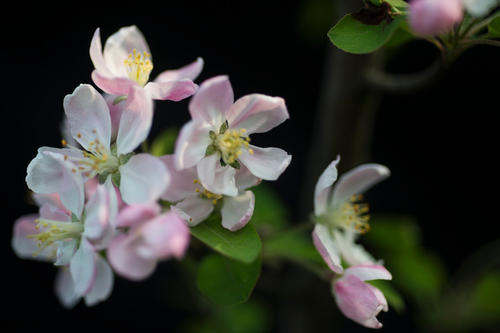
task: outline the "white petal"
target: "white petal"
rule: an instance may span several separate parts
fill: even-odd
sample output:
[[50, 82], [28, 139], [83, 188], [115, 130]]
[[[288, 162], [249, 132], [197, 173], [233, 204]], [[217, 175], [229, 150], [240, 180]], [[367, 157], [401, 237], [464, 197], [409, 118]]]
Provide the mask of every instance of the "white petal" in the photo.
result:
[[337, 169], [337, 165], [340, 160], [340, 156], [338, 156], [337, 159], [331, 162], [321, 175], [318, 180], [315, 187], [314, 202], [314, 210], [316, 216], [322, 215], [327, 209], [328, 197], [331, 191], [331, 187], [336, 180], [338, 174]]
[[349, 265], [355, 265], [371, 263], [375, 263], [376, 261], [364, 248], [362, 245], [355, 243], [355, 232], [348, 230], [344, 231], [340, 231], [336, 230], [333, 235], [342, 257]]
[[205, 123], [190, 121], [183, 126], [176, 141], [175, 152], [176, 169], [183, 169], [195, 166], [205, 155], [207, 148], [211, 143], [209, 132], [210, 128]]
[[75, 253], [72, 258], [70, 262], [70, 271], [73, 281], [76, 294], [83, 295], [87, 293], [91, 288], [95, 279], [96, 273], [95, 255], [94, 250], [91, 244], [84, 238], [82, 238], [80, 244], [79, 249]]
[[193, 97], [189, 105], [189, 109], [192, 119], [198, 121], [205, 122], [218, 129], [218, 128], [226, 119], [225, 115], [234, 102], [234, 97], [231, 85], [227, 76], [219, 76], [203, 81], [197, 92]]
[[212, 212], [214, 210], [214, 206], [210, 200], [201, 198], [197, 196], [192, 196], [185, 199], [171, 208], [188, 223], [188, 225], [192, 227], [197, 225], [201, 222], [205, 220]]
[[121, 180], [120, 181], [120, 191], [123, 199], [127, 204], [140, 203], [144, 203], [157, 200], [163, 194], [169, 183], [170, 179], [170, 175], [162, 162], [158, 158], [148, 154], [143, 153], [132, 156], [128, 162], [120, 167]]
[[64, 268], [59, 269], [56, 277], [55, 284], [55, 292], [59, 300], [63, 306], [67, 309], [73, 308], [77, 304], [80, 299], [80, 295], [77, 294], [74, 287], [73, 280], [69, 271], [66, 267], [62, 267]]
[[291, 155], [288, 155], [284, 150], [277, 148], [262, 148], [251, 145], [249, 145], [249, 149], [252, 149], [253, 153], [251, 154], [247, 149], [242, 149], [242, 153], [239, 159], [250, 171], [253, 174], [257, 177], [266, 180], [276, 180], [281, 175], [291, 162]]
[[196, 171], [196, 168], [193, 167], [180, 170], [176, 170], [175, 161], [175, 155], [166, 155], [159, 158], [164, 163], [166, 167], [169, 171], [171, 175], [171, 180], [170, 184], [162, 195], [162, 199], [172, 202], [176, 202], [188, 197], [196, 193], [195, 190], [200, 186], [193, 181], [198, 178]]
[[390, 272], [384, 267], [380, 265], [374, 264], [362, 264], [360, 265], [352, 266], [346, 269], [344, 273], [344, 276], [354, 275], [355, 276], [362, 281], [376, 280], [380, 279], [387, 280], [391, 280], [392, 276]]
[[92, 288], [89, 293], [85, 295], [84, 299], [87, 306], [92, 306], [107, 299], [110, 295], [113, 287], [114, 280], [114, 276], [110, 266], [105, 259], [98, 255], [96, 257], [96, 277]]
[[75, 89], [73, 93], [65, 96], [64, 101], [64, 109], [67, 116], [71, 134], [75, 140], [79, 143], [88, 151], [93, 151], [98, 143], [105, 148], [105, 153], [109, 152], [111, 136], [111, 123], [110, 112], [105, 100], [91, 85], [85, 84], [81, 84]]
[[155, 82], [166, 82], [184, 79], [188, 79], [195, 80], [198, 76], [203, 68], [204, 62], [202, 58], [197, 58], [195, 61], [181, 68], [174, 70], [168, 70], [163, 72], [156, 77]]
[[75, 239], [68, 239], [66, 240], [58, 241], [57, 252], [56, 257], [56, 261], [53, 265], [60, 266], [64, 266], [68, 265], [75, 252], [77, 245], [77, 240]]
[[221, 211], [222, 217], [222, 223], [223, 227], [231, 231], [236, 231], [244, 227], [249, 221], [253, 214], [255, 203], [255, 199], [254, 195], [252, 191], [246, 191], [245, 193], [235, 197], [225, 197]]
[[220, 158], [219, 154], [215, 153], [202, 159], [197, 166], [197, 170], [200, 181], [204, 188], [213, 193], [231, 196], [236, 196], [238, 193], [235, 183], [235, 175], [236, 169], [229, 166], [222, 167], [219, 162]]
[[103, 75], [110, 77], [112, 75], [107, 66], [104, 59], [102, 51], [102, 45], [100, 35], [100, 30], [98, 27], [95, 32], [91, 41], [90, 49], [89, 51], [92, 62], [96, 70]]
[[329, 229], [325, 226], [321, 224], [316, 224], [313, 233], [313, 242], [316, 248], [331, 270], [339, 274], [343, 272], [343, 269], [341, 264], [341, 260], [338, 248], [331, 234]]
[[33, 214], [34, 215], [26, 215], [21, 217], [15, 221], [13, 231], [13, 236], [11, 241], [11, 245], [15, 253], [19, 258], [46, 261], [53, 261], [53, 256], [56, 250], [55, 246], [51, 246], [44, 249], [44, 250], [34, 258], [33, 253], [37, 252], [39, 248], [36, 241], [31, 238], [26, 237], [41, 232], [35, 228], [34, 220], [38, 218], [38, 216]]
[[245, 165], [241, 164], [239, 169], [236, 171], [235, 176], [236, 185], [238, 189], [239, 193], [247, 189], [255, 186], [261, 183], [262, 180], [251, 173], [250, 171]]
[[98, 186], [96, 190], [87, 203], [85, 209], [85, 216], [83, 236], [93, 240], [96, 240], [103, 236], [104, 233], [109, 226], [109, 196], [103, 184]]
[[379, 182], [387, 178], [391, 174], [388, 168], [379, 164], [363, 164], [342, 175], [334, 187], [332, 197], [332, 206], [334, 207], [348, 200], [352, 195], [361, 194]]

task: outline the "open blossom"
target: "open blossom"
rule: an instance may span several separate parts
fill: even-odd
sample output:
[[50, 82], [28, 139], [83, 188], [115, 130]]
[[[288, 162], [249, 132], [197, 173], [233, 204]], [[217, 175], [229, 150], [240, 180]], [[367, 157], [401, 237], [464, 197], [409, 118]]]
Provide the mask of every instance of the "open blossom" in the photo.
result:
[[203, 60], [199, 57], [195, 62], [176, 70], [163, 71], [154, 81], [150, 82], [149, 77], [153, 67], [152, 57], [147, 43], [143, 35], [135, 25], [122, 28], [107, 39], [103, 51], [100, 36], [100, 28], [96, 29], [90, 45], [90, 56], [95, 68], [92, 74], [92, 79], [97, 86], [107, 93], [117, 95], [129, 95], [131, 87], [138, 87], [145, 90], [148, 97], [154, 99], [179, 101], [195, 93], [197, 86], [193, 81], [199, 74], [203, 67]]
[[118, 228], [128, 230], [118, 234], [113, 238], [107, 252], [108, 260], [117, 274], [132, 280], [142, 280], [151, 275], [159, 261], [171, 258], [182, 258], [189, 244], [190, 233], [186, 223], [173, 211], [161, 213], [161, 207], [156, 203], [146, 203], [126, 206], [119, 213], [116, 222]]
[[256, 177], [266, 180], [276, 180], [287, 167], [292, 159], [283, 149], [275, 148], [262, 148], [251, 145], [249, 135], [268, 131], [289, 118], [288, 112], [283, 99], [259, 94], [246, 95], [235, 102], [232, 88], [227, 76], [218, 76], [203, 82], [189, 104], [189, 109], [192, 119], [182, 129], [176, 143], [175, 152], [177, 169], [184, 169], [196, 166], [199, 179], [204, 188], [211, 192], [234, 196], [239, 195], [234, 178], [235, 169], [243, 165]]
[[370, 264], [363, 264], [355, 266], [346, 269], [342, 276], [333, 280], [332, 290], [337, 305], [344, 315], [354, 321], [368, 328], [379, 328], [383, 327], [376, 317], [382, 311], [388, 311], [388, 303], [383, 293], [377, 288], [363, 281], [383, 279], [384, 280], [392, 280], [392, 275], [383, 266]]
[[388, 177], [390, 173], [389, 169], [379, 164], [363, 164], [344, 174], [334, 186], [333, 185], [337, 179], [337, 165], [340, 160], [340, 156], [327, 167], [319, 178], [315, 188], [314, 209], [315, 218], [317, 222], [313, 232], [313, 240], [317, 249], [330, 268], [337, 273], [342, 273], [341, 256], [349, 265], [355, 265], [374, 262], [374, 258], [359, 245], [355, 243], [356, 236], [369, 230], [368, 217], [368, 206], [362, 202], [361, 194], [375, 184]]
[[111, 177], [120, 190], [121, 196], [126, 203], [146, 202], [157, 199], [164, 191], [169, 181], [168, 171], [158, 158], [142, 153], [134, 155], [133, 151], [148, 135], [152, 120], [152, 102], [146, 98], [141, 90], [134, 88], [125, 103], [121, 114], [115, 142], [111, 143], [112, 131], [110, 112], [105, 100], [92, 86], [83, 84], [64, 99], [64, 107], [72, 137], [82, 148], [67, 145], [63, 148], [40, 147], [37, 155], [28, 165], [26, 181], [29, 188], [36, 193], [58, 193], [64, 205], [72, 212], [81, 211], [84, 194], [84, 182], [97, 176], [102, 182]]
[[475, 17], [481, 17], [486, 15], [496, 6], [500, 4], [500, 0], [462, 0], [464, 6], [468, 13]]
[[110, 180], [104, 185], [99, 185], [86, 203], [82, 203], [82, 211], [72, 212], [64, 206], [57, 195], [39, 196], [36, 200], [40, 205], [39, 215], [32, 215], [21, 217], [15, 222], [12, 242], [12, 246], [17, 255], [22, 258], [29, 258], [52, 262], [57, 266], [61, 266], [56, 279], [56, 293], [63, 305], [67, 307], [73, 307], [82, 296], [88, 306], [93, 305], [108, 298], [111, 292], [113, 284], [113, 276], [112, 271], [107, 262], [98, 252], [107, 248], [115, 229], [114, 223], [117, 212], [117, 200], [115, 191]]
[[424, 36], [429, 36], [438, 35], [450, 31], [454, 26], [462, 20], [463, 16], [463, 9], [462, 0], [414, 0], [410, 2], [408, 18], [410, 26], [415, 33]]
[[[172, 180], [170, 185], [162, 196], [162, 199], [175, 203], [171, 208], [178, 212], [187, 222], [191, 226], [195, 226], [207, 218], [213, 211], [218, 202], [222, 202], [221, 212], [222, 218], [222, 226], [228, 230], [235, 231], [244, 227], [248, 222], [253, 214], [255, 199], [253, 192], [246, 189], [256, 185], [260, 182], [260, 179], [251, 174], [245, 166], [241, 166], [239, 170], [232, 168], [229, 176], [235, 178], [235, 185], [238, 190], [238, 195], [234, 196], [227, 196], [223, 194], [212, 192], [203, 187], [198, 178], [196, 168], [192, 167], [181, 170], [172, 171]], [[161, 157], [168, 169], [175, 170], [175, 155], [166, 155]], [[215, 184], [224, 180], [219, 178], [229, 175], [223, 171], [215, 174]]]

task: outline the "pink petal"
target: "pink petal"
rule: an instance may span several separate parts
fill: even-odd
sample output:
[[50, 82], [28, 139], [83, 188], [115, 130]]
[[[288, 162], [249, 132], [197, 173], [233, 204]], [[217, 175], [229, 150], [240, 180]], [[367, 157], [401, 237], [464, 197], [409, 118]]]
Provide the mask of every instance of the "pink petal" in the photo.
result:
[[128, 56], [128, 55], [132, 53], [134, 49], [139, 53], [145, 52], [150, 53], [148, 45], [143, 35], [136, 26], [131, 26], [127, 27], [124, 27], [109, 37], [105, 43], [103, 55], [108, 68], [116, 76], [127, 77], [127, 72], [124, 63]]
[[153, 102], [148, 97], [143, 89], [137, 86], [133, 86], [128, 93], [128, 96], [122, 111], [116, 141], [118, 155], [130, 153], [142, 143], [147, 137], [151, 128], [153, 117]]
[[92, 240], [96, 240], [102, 237], [105, 232], [109, 227], [110, 224], [109, 219], [110, 215], [109, 202], [109, 195], [103, 185], [99, 185], [96, 190], [87, 203], [85, 209], [85, 216], [83, 236]]
[[250, 171], [254, 175], [259, 178], [266, 180], [276, 180], [281, 175], [291, 162], [291, 155], [288, 155], [284, 150], [277, 148], [262, 148], [251, 145], [248, 147], [254, 151], [251, 155], [248, 150], [242, 148], [242, 153], [239, 159]]
[[195, 190], [200, 186], [193, 181], [198, 178], [195, 167], [188, 168], [181, 170], [176, 170], [175, 163], [175, 155], [166, 155], [159, 158], [165, 164], [166, 168], [170, 171], [171, 175], [171, 180], [170, 184], [162, 195], [162, 199], [172, 202], [176, 202], [181, 200], [196, 193]]
[[234, 101], [233, 91], [231, 85], [227, 76], [217, 76], [203, 82], [197, 92], [193, 97], [189, 105], [189, 109], [192, 119], [210, 124], [210, 125], [218, 130], [220, 126], [226, 119], [226, 113], [232, 105]]
[[89, 292], [93, 285], [96, 275], [96, 269], [95, 254], [93, 246], [84, 238], [82, 238], [78, 249], [73, 256], [70, 262], [70, 271], [73, 281], [76, 295], [84, 295]]
[[331, 162], [321, 175], [318, 180], [315, 187], [314, 204], [314, 209], [316, 217], [325, 213], [327, 209], [328, 197], [331, 191], [331, 187], [336, 180], [338, 174], [337, 169], [337, 165], [340, 160], [340, 156], [337, 156], [337, 159]]
[[117, 236], [112, 240], [107, 252], [107, 256], [110, 263], [116, 273], [123, 277], [136, 281], [144, 279], [151, 275], [156, 266], [156, 259], [146, 259], [138, 255], [137, 250], [137, 246], [140, 242], [140, 238], [138, 238], [134, 235], [127, 235], [123, 234]]
[[333, 289], [336, 302], [339, 308], [345, 316], [362, 325], [369, 328], [381, 328], [382, 324], [378, 321], [376, 317], [380, 311], [384, 309], [384, 304], [381, 303], [369, 285], [363, 282], [355, 276], [352, 275], [341, 278], [334, 282], [334, 287]]
[[332, 206], [336, 206], [350, 199], [352, 195], [361, 194], [379, 182], [387, 178], [391, 174], [388, 168], [379, 164], [363, 164], [342, 175], [337, 182], [333, 189], [332, 200]]
[[329, 229], [325, 226], [317, 223], [312, 234], [313, 238], [313, 242], [316, 248], [330, 269], [335, 272], [340, 274], [344, 271], [341, 264], [341, 260], [338, 248], [330, 233]]
[[238, 189], [239, 193], [247, 189], [255, 186], [261, 183], [261, 179], [253, 175], [248, 168], [244, 165], [240, 165], [240, 169], [236, 170], [235, 177], [236, 185]]
[[252, 191], [247, 191], [239, 196], [233, 197], [225, 197], [221, 211], [222, 217], [222, 226], [227, 229], [231, 231], [236, 231], [244, 227], [249, 221], [253, 214], [255, 203], [255, 199], [254, 195]]
[[37, 156], [28, 164], [26, 182], [28, 187], [36, 193], [47, 194], [58, 193], [62, 203], [65, 208], [80, 216], [83, 209], [84, 201], [84, 191], [83, 178], [77, 171], [76, 166], [65, 157], [71, 151], [68, 149], [59, 149], [44, 147], [39, 148]]
[[55, 205], [51, 202], [46, 202], [39, 208], [40, 217], [46, 219], [65, 222], [71, 221], [71, 212], [65, 209], [60, 209], [62, 208], [56, 205]]
[[152, 218], [153, 218], [161, 212], [161, 207], [158, 203], [154, 202], [148, 202], [150, 203], [137, 204], [129, 205], [123, 208], [119, 213], [116, 222], [116, 226], [121, 228], [126, 227], [136, 227]]
[[202, 159], [197, 166], [197, 171], [200, 181], [204, 188], [213, 193], [231, 196], [236, 196], [238, 193], [235, 183], [235, 175], [236, 169], [229, 166], [222, 167], [220, 163], [220, 157], [218, 153], [216, 153]]
[[32, 254], [39, 250], [39, 248], [36, 241], [31, 238], [26, 237], [41, 232], [36, 229], [34, 220], [38, 218], [38, 215], [28, 215], [22, 216], [14, 222], [13, 233], [11, 245], [15, 253], [19, 258], [26, 259], [30, 259], [46, 261], [51, 261], [55, 250], [52, 246], [45, 249], [38, 255], [35, 258]]
[[93, 82], [101, 89], [106, 93], [115, 95], [120, 96], [128, 94], [131, 87], [135, 86], [140, 87], [135, 81], [131, 80], [127, 77], [109, 77], [105, 76], [96, 70], [94, 70], [91, 75]]
[[361, 265], [352, 266], [345, 270], [344, 275], [345, 276], [353, 275], [362, 281], [384, 279], [382, 280], [391, 280], [392, 276], [390, 272], [384, 267], [380, 265], [372, 264], [359, 264]]
[[180, 79], [180, 80], [165, 82], [149, 82], [145, 85], [144, 89], [148, 92], [152, 99], [161, 100], [166, 100], [179, 101], [184, 99], [194, 94], [199, 87], [189, 79]]
[[206, 219], [214, 210], [214, 206], [210, 200], [201, 198], [197, 196], [190, 196], [170, 208], [174, 211], [188, 223], [188, 225], [192, 227], [197, 225]]
[[387, 300], [385, 297], [385, 296], [381, 290], [369, 284], [366, 284], [373, 293], [374, 294], [378, 301], [382, 306], [382, 311], [387, 312], [389, 309]]
[[260, 94], [251, 94], [243, 97], [237, 100], [227, 112], [226, 117], [231, 128], [241, 128], [246, 129], [247, 134], [266, 132], [284, 122], [289, 116], [284, 100], [279, 97], [272, 97]]
[[93, 147], [96, 143], [100, 143], [107, 150], [109, 150], [111, 137], [111, 121], [108, 107], [104, 98], [90, 85], [86, 84], [82, 84], [75, 89], [73, 93], [65, 96], [64, 101], [64, 109], [69, 123], [71, 134], [75, 140], [79, 143], [88, 151], [94, 151]]
[[108, 69], [103, 56], [102, 49], [102, 45], [100, 35], [100, 30], [98, 27], [95, 32], [91, 41], [90, 50], [89, 49], [91, 59], [94, 66], [96, 70], [104, 76], [110, 77], [113, 75]]
[[209, 136], [209, 129], [207, 129], [206, 125], [200, 122], [190, 121], [183, 126], [176, 141], [175, 152], [175, 161], [177, 169], [186, 169], [195, 166], [201, 159], [205, 157], [207, 146], [211, 144], [211, 140]]
[[119, 127], [121, 116], [122, 113], [126, 104], [125, 100], [115, 104], [115, 101], [118, 96], [109, 94], [103, 94], [104, 97], [110, 112], [111, 125], [112, 129], [112, 142], [117, 140], [116, 139]]
[[140, 153], [131, 157], [128, 162], [120, 167], [120, 191], [123, 199], [127, 204], [144, 203], [155, 201], [162, 195], [169, 184], [170, 180], [170, 174], [159, 158], [144, 153]]
[[69, 271], [66, 267], [61, 267], [58, 271], [55, 282], [55, 291], [56, 295], [64, 308], [69, 309], [73, 308], [77, 304], [80, 299], [80, 295], [77, 294], [74, 287], [73, 280]]
[[85, 304], [88, 306], [92, 306], [107, 299], [110, 296], [114, 282], [114, 276], [110, 266], [100, 255], [96, 255], [96, 277], [92, 287], [90, 291], [84, 296]]
[[198, 76], [202, 70], [204, 65], [204, 62], [202, 58], [198, 58], [193, 62], [183, 67], [175, 70], [168, 70], [161, 73], [154, 81], [157, 82], [165, 82], [174, 81], [182, 79], [186, 79], [195, 80]]

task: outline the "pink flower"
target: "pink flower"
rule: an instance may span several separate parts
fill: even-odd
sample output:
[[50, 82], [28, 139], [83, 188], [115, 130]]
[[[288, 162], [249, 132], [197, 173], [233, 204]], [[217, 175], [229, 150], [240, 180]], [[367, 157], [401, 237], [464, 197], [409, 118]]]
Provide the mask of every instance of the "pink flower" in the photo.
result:
[[340, 160], [340, 156], [327, 167], [319, 178], [315, 188], [314, 211], [317, 222], [313, 232], [313, 241], [318, 251], [333, 272], [342, 273], [341, 256], [349, 265], [354, 265], [375, 262], [370, 254], [365, 251], [362, 246], [355, 243], [356, 236], [369, 230], [368, 217], [368, 206], [360, 202], [362, 193], [377, 183], [388, 177], [390, 173], [389, 169], [379, 164], [363, 164], [344, 174], [334, 187], [333, 185], [337, 178], [337, 165]]
[[333, 286], [332, 290], [337, 304], [339, 308], [345, 316], [362, 325], [369, 328], [379, 328], [383, 327], [376, 317], [380, 311], [388, 311], [388, 306], [386, 298], [379, 289], [369, 284], [364, 282], [365, 281], [381, 279], [386, 280], [391, 280], [393, 276], [383, 266], [377, 265], [358, 265], [346, 269], [343, 275], [339, 278], [333, 281]]
[[[175, 203], [172, 209], [178, 212], [186, 221], [191, 226], [196, 226], [208, 217], [213, 211], [216, 204], [222, 200], [222, 206], [221, 210], [223, 227], [232, 231], [236, 231], [244, 227], [248, 222], [253, 214], [255, 199], [254, 195], [252, 191], [244, 191], [248, 188], [257, 185], [260, 181], [260, 179], [252, 175], [244, 165], [238, 170], [232, 169], [231, 177], [235, 177], [235, 185], [238, 190], [238, 196], [228, 196], [221, 194], [212, 192], [204, 187], [197, 178], [197, 172], [195, 167], [188, 168], [181, 170], [173, 171], [172, 176], [172, 182], [162, 196], [162, 199]], [[175, 170], [175, 159], [174, 155], [166, 155], [161, 158], [169, 170]], [[214, 183], [223, 182], [219, 178], [227, 175], [224, 172], [216, 173]]]
[[251, 145], [249, 134], [266, 132], [289, 118], [288, 112], [283, 99], [278, 97], [271, 97], [259, 94], [246, 95], [234, 102], [233, 90], [227, 76], [218, 76], [203, 82], [191, 101], [189, 107], [192, 120], [183, 127], [176, 143], [175, 155], [177, 169], [184, 169], [196, 166], [199, 179], [204, 188], [212, 192], [235, 197], [238, 193], [234, 178], [235, 169], [243, 165], [256, 177], [266, 180], [276, 180], [287, 167], [292, 157], [280, 148], [261, 148]]
[[115, 95], [129, 95], [131, 87], [143, 88], [148, 96], [153, 99], [178, 101], [190, 96], [195, 93], [198, 86], [192, 82], [199, 74], [203, 67], [203, 61], [200, 57], [194, 62], [182, 68], [163, 72], [152, 82], [148, 82], [153, 65], [148, 45], [144, 37], [135, 25], [122, 28], [107, 39], [102, 51], [99, 27], [95, 32], [90, 45], [90, 56], [95, 68], [92, 74], [92, 79], [97, 86], [107, 93]]
[[182, 258], [188, 246], [190, 234], [186, 223], [174, 212], [161, 213], [161, 207], [155, 203], [147, 203], [128, 206], [121, 210], [117, 218], [117, 228], [128, 228], [127, 232], [122, 233], [113, 238], [107, 252], [108, 260], [116, 273], [131, 280], [143, 280], [153, 273], [158, 261], [172, 258]]
[[454, 26], [463, 19], [463, 6], [461, 0], [414, 0], [410, 3], [409, 10], [409, 25], [416, 34], [424, 36], [432, 36], [445, 33], [451, 30]]
[[37, 196], [37, 202], [42, 203], [38, 215], [23, 216], [15, 222], [12, 242], [12, 246], [16, 254], [22, 258], [29, 258], [52, 262], [57, 266], [62, 267], [56, 282], [56, 293], [64, 306], [73, 307], [82, 296], [88, 306], [93, 305], [108, 298], [111, 292], [113, 283], [113, 275], [111, 269], [105, 260], [100, 256], [99, 251], [106, 249], [114, 232], [114, 224], [117, 211], [117, 198], [110, 180], [104, 185], [99, 185], [84, 206], [81, 212], [72, 212], [62, 205], [57, 195]]
[[159, 159], [144, 153], [134, 155], [133, 151], [148, 136], [152, 120], [152, 102], [144, 96], [143, 91], [133, 88], [122, 110], [115, 142], [111, 142], [112, 128], [109, 109], [103, 97], [90, 85], [79, 85], [71, 95], [67, 95], [64, 100], [64, 107], [72, 137], [83, 149], [67, 145], [63, 149], [44, 147], [39, 148], [37, 155], [28, 166], [26, 181], [29, 188], [36, 193], [58, 193], [65, 207], [73, 212], [81, 211], [83, 202], [85, 181], [98, 176], [102, 183], [110, 177], [119, 187], [121, 196], [126, 203], [146, 202], [157, 199], [163, 193], [169, 182], [169, 173]]

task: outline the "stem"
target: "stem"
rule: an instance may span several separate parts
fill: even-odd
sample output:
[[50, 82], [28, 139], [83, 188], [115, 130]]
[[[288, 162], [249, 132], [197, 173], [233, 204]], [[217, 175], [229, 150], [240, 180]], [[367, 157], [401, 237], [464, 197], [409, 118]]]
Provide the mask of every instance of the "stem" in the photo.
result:
[[468, 40], [463, 43], [464, 47], [468, 48], [468, 47], [476, 45], [488, 45], [500, 47], [500, 41], [487, 39], [479, 39], [477, 40]]

